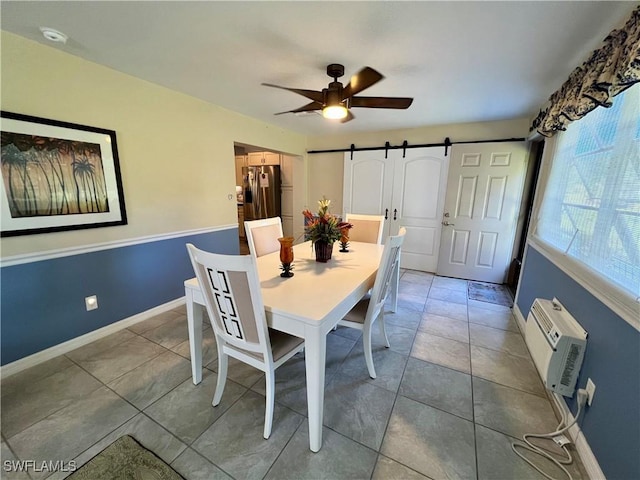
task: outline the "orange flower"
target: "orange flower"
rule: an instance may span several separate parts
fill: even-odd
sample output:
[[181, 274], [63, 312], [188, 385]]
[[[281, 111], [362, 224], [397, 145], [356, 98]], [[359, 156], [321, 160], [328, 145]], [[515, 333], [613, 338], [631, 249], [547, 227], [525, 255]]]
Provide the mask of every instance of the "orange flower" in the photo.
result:
[[302, 213], [305, 218], [305, 239], [310, 240], [314, 243], [318, 241], [329, 243], [333, 243], [341, 238], [341, 231], [339, 219], [328, 211], [330, 200], [324, 198], [318, 202], [319, 206], [319, 210], [316, 215], [312, 214], [307, 208]]

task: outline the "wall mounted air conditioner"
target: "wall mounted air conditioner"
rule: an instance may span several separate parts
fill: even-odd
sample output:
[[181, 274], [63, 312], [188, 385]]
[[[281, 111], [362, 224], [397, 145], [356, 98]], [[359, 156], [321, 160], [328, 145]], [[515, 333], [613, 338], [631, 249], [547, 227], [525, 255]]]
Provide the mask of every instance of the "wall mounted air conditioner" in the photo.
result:
[[586, 345], [587, 333], [554, 297], [552, 301], [536, 298], [528, 315], [525, 330], [525, 341], [546, 388], [561, 395], [572, 397], [584, 355]]

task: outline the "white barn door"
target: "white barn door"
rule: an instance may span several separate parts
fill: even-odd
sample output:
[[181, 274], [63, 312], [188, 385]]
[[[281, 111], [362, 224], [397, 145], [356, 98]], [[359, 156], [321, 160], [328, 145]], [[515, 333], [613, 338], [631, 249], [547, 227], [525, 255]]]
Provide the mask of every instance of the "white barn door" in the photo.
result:
[[400, 227], [406, 227], [407, 233], [402, 248], [401, 267], [430, 272], [436, 272], [442, 225], [441, 220], [443, 214], [449, 157], [444, 157], [444, 147], [431, 147], [426, 148], [407, 149], [405, 157], [402, 157], [402, 150], [394, 150], [395, 157], [394, 170], [394, 184], [390, 210], [391, 224], [393, 228], [392, 234], [396, 234]]
[[367, 151], [355, 152], [351, 161], [351, 152], [345, 153], [344, 166], [344, 184], [343, 201], [344, 213], [387, 215], [384, 236], [396, 234], [403, 225], [408, 231], [402, 248], [401, 267], [432, 272], [436, 271], [441, 234], [448, 163], [448, 157], [444, 157], [444, 147], [423, 148], [407, 149], [404, 155], [401, 149], [388, 150], [386, 160], [384, 151]]
[[437, 271], [439, 275], [501, 284], [505, 280], [512, 257], [516, 223], [521, 200], [522, 186], [526, 170], [526, 142], [502, 142], [498, 143], [452, 145], [444, 213], [441, 245]]
[[[391, 202], [393, 183], [393, 158], [385, 158], [384, 151], [362, 151], [354, 152], [352, 160], [350, 152], [345, 153], [344, 160], [343, 205], [343, 218], [346, 213], [350, 213], [374, 215], [383, 215]], [[384, 238], [389, 235], [390, 223], [388, 219], [385, 223]]]

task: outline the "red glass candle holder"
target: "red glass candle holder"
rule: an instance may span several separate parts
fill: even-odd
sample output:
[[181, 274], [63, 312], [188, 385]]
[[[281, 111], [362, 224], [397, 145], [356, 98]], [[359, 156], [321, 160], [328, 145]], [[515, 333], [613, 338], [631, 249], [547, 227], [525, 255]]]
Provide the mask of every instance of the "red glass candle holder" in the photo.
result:
[[279, 276], [286, 278], [291, 277], [294, 275], [291, 271], [293, 267], [292, 268], [292, 263], [294, 258], [293, 249], [293, 245], [294, 237], [282, 237], [277, 239], [280, 243], [280, 252], [281, 270], [283, 271]]

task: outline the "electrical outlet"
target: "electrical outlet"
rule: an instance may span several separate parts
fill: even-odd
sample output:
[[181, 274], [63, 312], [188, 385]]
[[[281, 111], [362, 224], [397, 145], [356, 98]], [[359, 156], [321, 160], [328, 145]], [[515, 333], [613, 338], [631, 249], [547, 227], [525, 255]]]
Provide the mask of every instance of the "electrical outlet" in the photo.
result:
[[96, 294], [85, 298], [85, 302], [86, 310], [89, 311], [94, 310], [98, 308], [98, 303]]
[[587, 394], [588, 392], [587, 405], [591, 407], [596, 387], [593, 381], [589, 378], [587, 382], [586, 388]]

